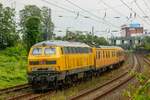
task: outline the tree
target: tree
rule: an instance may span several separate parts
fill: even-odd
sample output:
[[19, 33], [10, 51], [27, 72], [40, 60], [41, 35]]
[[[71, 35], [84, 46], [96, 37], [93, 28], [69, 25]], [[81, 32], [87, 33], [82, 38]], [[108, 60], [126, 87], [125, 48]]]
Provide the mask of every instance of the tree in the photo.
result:
[[37, 38], [39, 38], [36, 40], [41, 41], [51, 39], [52, 35], [53, 35], [54, 25], [52, 22], [51, 17], [51, 10], [46, 7], [42, 7], [42, 9], [41, 9], [35, 5], [26, 5], [24, 9], [20, 11], [20, 21], [21, 31], [23, 35], [23, 39], [25, 39], [24, 36], [25, 32], [26, 34], [25, 29], [26, 31], [25, 21], [30, 17], [35, 16], [39, 17], [40, 21], [39, 29], [40, 33]]
[[38, 40], [37, 36], [38, 37], [39, 34], [40, 36], [40, 22], [41, 24], [39, 17], [35, 16], [31, 16], [33, 17], [29, 17], [26, 21], [25, 23], [26, 33], [24, 34], [25, 38], [25, 42], [27, 50], [28, 52], [30, 48], [30, 47], [35, 44]]
[[5, 9], [1, 3], [0, 5], [0, 27], [1, 25], [0, 30], [0, 49], [5, 49], [3, 48], [9, 47], [15, 45], [15, 44], [17, 41], [19, 37], [16, 33], [16, 28], [14, 19], [15, 13], [14, 9], [9, 8], [11, 7], [5, 7]]
[[73, 33], [75, 32], [70, 32], [69, 30], [69, 34], [68, 34], [62, 38], [58, 37], [60, 38], [55, 38], [57, 39], [69, 41], [73, 41], [85, 43], [89, 45], [90, 46], [99, 47], [97, 46], [104, 45], [109, 45], [109, 44], [104, 37], [93, 36], [90, 34], [83, 35], [82, 32], [76, 31], [78, 32]]
[[[20, 30], [22, 34], [23, 38], [23, 41], [25, 45], [25, 47], [27, 47], [27, 51], [28, 50], [30, 46], [28, 43], [28, 47], [26, 44], [26, 42], [29, 40], [26, 40], [28, 35], [27, 34], [28, 32], [26, 31], [30, 28], [26, 29], [27, 28], [26, 24], [28, 19], [29, 21], [30, 17], [32, 19], [31, 17], [36, 17], [34, 16], [38, 17], [38, 18], [40, 21], [41, 23], [42, 18], [41, 11], [41, 9], [35, 5], [28, 5], [26, 6], [25, 7], [25, 8], [21, 10], [20, 11], [20, 24], [21, 30]], [[37, 39], [35, 39], [39, 41], [42, 40], [40, 35], [39, 34], [37, 38], [36, 36]], [[41, 34], [41, 28], [42, 24], [40, 23], [39, 27], [38, 32], [39, 30]], [[32, 29], [35, 30], [37, 29]]]
[[146, 50], [150, 50], [150, 36], [149, 38], [148, 36], [144, 38], [144, 47]]
[[39, 8], [35, 5], [28, 5], [26, 6], [25, 7], [25, 8], [21, 10], [20, 11], [20, 25], [23, 33], [24, 31], [25, 33], [25, 22], [28, 18], [32, 16], [36, 16], [40, 18], [41, 20], [42, 17], [40, 8]]

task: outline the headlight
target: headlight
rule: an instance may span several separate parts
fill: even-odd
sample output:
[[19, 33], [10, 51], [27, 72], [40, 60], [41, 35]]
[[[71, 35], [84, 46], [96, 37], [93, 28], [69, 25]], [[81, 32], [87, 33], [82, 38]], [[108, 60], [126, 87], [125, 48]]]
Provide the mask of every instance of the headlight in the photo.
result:
[[49, 71], [55, 71], [55, 68], [53, 67], [48, 68]]
[[32, 71], [37, 71], [37, 68], [32, 68]]

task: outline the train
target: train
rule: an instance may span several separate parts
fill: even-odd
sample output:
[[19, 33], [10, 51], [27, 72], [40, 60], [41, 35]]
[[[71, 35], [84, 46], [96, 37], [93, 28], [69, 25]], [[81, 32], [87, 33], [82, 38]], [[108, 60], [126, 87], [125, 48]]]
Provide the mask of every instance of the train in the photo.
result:
[[61, 85], [64, 84], [74, 83], [80, 79], [90, 79], [93, 77], [91, 76], [96, 76], [105, 71], [113, 68], [122, 64], [125, 60], [125, 52], [121, 47], [111, 46], [106, 46], [92, 47], [84, 43], [77, 42], [61, 41], [45, 41], [34, 44], [31, 48], [28, 55], [28, 65], [27, 70], [28, 80], [29, 84], [31, 84], [33, 89], [36, 90], [42, 90], [56, 88]]

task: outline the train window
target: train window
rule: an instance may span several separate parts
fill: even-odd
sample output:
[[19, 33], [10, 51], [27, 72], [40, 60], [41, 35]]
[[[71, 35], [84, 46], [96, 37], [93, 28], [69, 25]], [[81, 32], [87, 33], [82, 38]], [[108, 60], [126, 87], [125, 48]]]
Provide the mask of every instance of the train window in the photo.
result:
[[83, 53], [87, 53], [87, 48], [84, 47], [83, 49]]
[[82, 48], [80, 47], [79, 49], [79, 53], [82, 53]]
[[100, 50], [98, 53], [98, 57], [100, 60]]
[[76, 46], [74, 49], [75, 49], [75, 53], [78, 53], [77, 50]]
[[68, 54], [68, 50], [67, 47], [64, 47], [63, 49], [63, 53], [66, 54]]
[[42, 48], [34, 48], [32, 52], [32, 55], [41, 55], [42, 53]]
[[75, 55], [76, 51], [75, 47], [72, 47], [72, 50]]
[[86, 53], [86, 50], [85, 52], [86, 48], [82, 48], [82, 53]]
[[78, 54], [79, 53], [80, 53], [79, 47], [76, 48]]
[[105, 58], [105, 52], [103, 50], [103, 58]]
[[98, 51], [96, 51], [96, 59], [98, 59]]
[[71, 52], [73, 55], [74, 51], [73, 47], [70, 47]]
[[97, 56], [97, 59], [99, 59], [99, 51], [97, 51], [97, 55], [96, 53]]
[[83, 48], [80, 47], [80, 53], [83, 53]]
[[114, 52], [112, 50], [112, 57], [114, 57]]
[[68, 47], [68, 51], [70, 55], [72, 52], [72, 48], [70, 47]]
[[76, 46], [75, 51], [77, 54], [78, 52], [78, 48]]
[[44, 54], [48, 55], [52, 55], [56, 54], [56, 48], [45, 48], [44, 53]]
[[87, 48], [86, 51], [86, 53], [90, 53], [90, 48]]
[[107, 51], [107, 58], [109, 58], [109, 51]]
[[89, 53], [92, 53], [92, 49], [90, 47], [89, 49]]
[[89, 48], [85, 48], [85, 53], [89, 53]]
[[114, 58], [115, 56], [115, 52], [113, 50], [112, 55]]
[[78, 53], [80, 53], [80, 47], [78, 47]]
[[85, 49], [84, 48], [81, 49], [83, 54], [84, 52], [85, 54]]

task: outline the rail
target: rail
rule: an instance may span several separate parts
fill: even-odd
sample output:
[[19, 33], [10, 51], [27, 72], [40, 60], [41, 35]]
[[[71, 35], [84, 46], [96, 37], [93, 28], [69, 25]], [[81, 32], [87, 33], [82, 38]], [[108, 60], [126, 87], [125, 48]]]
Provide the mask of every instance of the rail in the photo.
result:
[[[135, 77], [134, 76], [133, 74], [132, 76], [128, 74], [128, 71], [125, 72], [116, 78], [112, 79], [112, 80], [105, 83], [92, 89], [88, 90], [77, 95], [69, 98], [71, 100], [81, 100], [86, 99], [84, 100], [88, 99], [93, 100], [97, 100], [113, 91], [118, 88], [124, 84], [128, 82]], [[141, 66], [139, 62], [139, 60], [137, 56], [134, 56], [134, 63], [133, 61], [134, 68], [133, 66], [132, 70], [140, 72], [141, 68]]]

